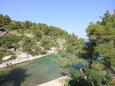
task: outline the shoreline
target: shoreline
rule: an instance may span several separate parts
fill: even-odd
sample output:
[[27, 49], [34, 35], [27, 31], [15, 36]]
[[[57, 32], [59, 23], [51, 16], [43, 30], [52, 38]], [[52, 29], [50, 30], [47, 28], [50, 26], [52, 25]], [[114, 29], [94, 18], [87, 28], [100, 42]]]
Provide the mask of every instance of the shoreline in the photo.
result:
[[[50, 51], [46, 54], [40, 55], [39, 56], [35, 55], [37, 56], [32, 56], [28, 58], [24, 58], [22, 57], [21, 59], [17, 58], [15, 60], [11, 60], [7, 62], [2, 62], [4, 63], [0, 64], [0, 67], [1, 69], [7, 67], [7, 63], [10, 63], [11, 61], [11, 66], [25, 62], [34, 60], [40, 58], [53, 54], [56, 54], [58, 52], [54, 51]], [[66, 81], [64, 80], [68, 78], [67, 74], [66, 76], [62, 76], [58, 78], [54, 79], [50, 81], [39, 84], [36, 86], [64, 86], [65, 82]], [[23, 58], [23, 59], [22, 60], [22, 58]]]
[[66, 78], [67, 80], [68, 76], [64, 76], [60, 77], [56, 79], [54, 79], [50, 81], [37, 85], [38, 86], [64, 86], [65, 80]]
[[[47, 54], [35, 56], [32, 56], [28, 58], [22, 58], [24, 57], [20, 58], [15, 58], [17, 59], [7, 61], [0, 64], [0, 67], [1, 69], [7, 67], [17, 64], [18, 64], [29, 61], [36, 59], [41, 58], [45, 56], [47, 56], [51, 54], [56, 53], [55, 51], [49, 51]], [[9, 66], [7, 65], [10, 64]]]

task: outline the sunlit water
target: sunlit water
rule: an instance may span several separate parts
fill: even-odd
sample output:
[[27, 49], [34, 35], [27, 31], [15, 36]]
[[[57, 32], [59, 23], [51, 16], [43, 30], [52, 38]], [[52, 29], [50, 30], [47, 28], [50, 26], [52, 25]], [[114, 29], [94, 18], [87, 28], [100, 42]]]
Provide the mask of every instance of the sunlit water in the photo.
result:
[[58, 55], [50, 55], [48, 56], [34, 60], [32, 61], [19, 64], [16, 65], [9, 68], [5, 69], [5, 71], [10, 71], [10, 72], [2, 74], [0, 74], [0, 86], [35, 86], [41, 83], [42, 83], [52, 80], [61, 76], [60, 71], [61, 73], [61, 69], [58, 67], [59, 66], [55, 64], [55, 61], [59, 59], [61, 57]]

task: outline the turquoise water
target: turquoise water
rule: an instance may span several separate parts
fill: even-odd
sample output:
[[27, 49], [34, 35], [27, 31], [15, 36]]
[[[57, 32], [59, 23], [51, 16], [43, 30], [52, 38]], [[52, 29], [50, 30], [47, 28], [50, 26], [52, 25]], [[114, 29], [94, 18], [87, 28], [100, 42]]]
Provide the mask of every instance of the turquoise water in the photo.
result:
[[28, 62], [22, 63], [23, 64], [18, 64], [9, 68], [5, 69], [5, 71], [9, 71], [8, 73], [4, 73], [1, 75], [0, 76], [0, 86], [35, 86], [42, 83], [52, 80], [61, 76], [60, 71], [61, 73], [61, 69], [58, 67], [59, 66], [55, 64], [55, 61], [59, 59], [61, 57], [58, 55], [51, 55], [41, 58]]

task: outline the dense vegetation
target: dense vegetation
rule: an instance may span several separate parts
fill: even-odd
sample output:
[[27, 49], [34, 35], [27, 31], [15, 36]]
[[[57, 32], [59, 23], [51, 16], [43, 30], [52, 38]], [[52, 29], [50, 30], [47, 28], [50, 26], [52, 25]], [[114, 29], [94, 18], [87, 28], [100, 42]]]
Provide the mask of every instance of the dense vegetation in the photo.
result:
[[[23, 22], [21, 21], [16, 21], [12, 20], [9, 16], [5, 15], [2, 15], [1, 13], [0, 18], [0, 58], [1, 58], [5, 56], [10, 54], [14, 54], [20, 52], [26, 52], [33, 55], [37, 55], [41, 54], [46, 53], [46, 50], [48, 50], [53, 47], [55, 47], [59, 49], [61, 45], [62, 47], [63, 45], [63, 43], [65, 43], [66, 38], [68, 37], [68, 33], [63, 30], [60, 29], [60, 28], [52, 26], [47, 26], [49, 25], [39, 23], [35, 23], [28, 21]], [[62, 43], [61, 41], [63, 40], [64, 42]]]
[[[20, 21], [16, 21], [12, 20], [9, 16], [0, 14], [0, 58], [2, 58], [7, 55], [16, 54], [20, 52], [26, 52], [32, 55], [37, 55], [44, 54], [49, 50], [52, 48], [56, 48], [61, 57], [60, 61], [56, 62], [58, 64], [64, 69], [64, 73], [68, 74], [71, 78], [67, 80], [66, 85], [67, 86], [115, 86], [112, 82], [112, 76], [114, 76], [115, 70], [114, 71], [115, 65], [115, 12], [111, 13], [107, 11], [101, 18], [101, 20], [96, 22], [97, 23], [90, 23], [86, 30], [89, 40], [88, 42], [84, 42], [84, 40], [80, 38], [79, 38], [73, 33], [69, 34], [65, 31], [57, 27], [51, 26], [49, 26], [45, 24], [39, 23], [35, 23], [28, 21], [23, 21], [25, 22]], [[81, 65], [83, 66], [79, 69], [75, 69], [75, 67], [73, 67], [77, 64]]]
[[[76, 38], [72, 37], [70, 45], [69, 46], [69, 42], [68, 45], [66, 52], [66, 55], [65, 55], [61, 57], [65, 57], [60, 62], [56, 62], [65, 70], [63, 71], [71, 76], [71, 78], [66, 82], [66, 86], [114, 86], [115, 83], [112, 82], [112, 77], [114, 76], [115, 72], [114, 67], [115, 69], [115, 13], [110, 13], [107, 11], [101, 18], [101, 20], [96, 22], [97, 23], [90, 23], [86, 30], [87, 34], [88, 38], [89, 36], [89, 41], [84, 43], [82, 40], [79, 40], [79, 42], [75, 41]], [[76, 69], [72, 66], [74, 66], [77, 64], [85, 66], [85, 67], [80, 66], [82, 67], [80, 69]], [[73, 40], [74, 39], [74, 42]]]
[[63, 54], [63, 56], [66, 55], [67, 52], [73, 53], [73, 55], [79, 55], [77, 54], [82, 53], [81, 50], [82, 50], [83, 40], [78, 38], [74, 33], [69, 34], [65, 31], [57, 27], [53, 26], [49, 26], [45, 24], [39, 23], [35, 23], [28, 21], [23, 21], [25, 22], [20, 21], [16, 21], [11, 19], [9, 16], [0, 14], [0, 19], [0, 58], [3, 58], [4, 56], [12, 54], [16, 54], [20, 52], [26, 52], [32, 55], [37, 55], [46, 53], [47, 51], [48, 50], [54, 47], [55, 48], [57, 49], [59, 53]]

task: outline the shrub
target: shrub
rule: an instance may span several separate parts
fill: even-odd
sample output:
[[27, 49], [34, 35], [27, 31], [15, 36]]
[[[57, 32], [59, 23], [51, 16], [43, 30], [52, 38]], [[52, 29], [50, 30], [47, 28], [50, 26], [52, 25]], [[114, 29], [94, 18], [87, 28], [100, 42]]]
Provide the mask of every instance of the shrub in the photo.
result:
[[94, 69], [99, 70], [103, 70], [104, 69], [104, 65], [100, 63], [94, 63], [90, 66]]

